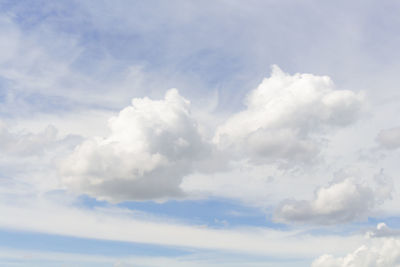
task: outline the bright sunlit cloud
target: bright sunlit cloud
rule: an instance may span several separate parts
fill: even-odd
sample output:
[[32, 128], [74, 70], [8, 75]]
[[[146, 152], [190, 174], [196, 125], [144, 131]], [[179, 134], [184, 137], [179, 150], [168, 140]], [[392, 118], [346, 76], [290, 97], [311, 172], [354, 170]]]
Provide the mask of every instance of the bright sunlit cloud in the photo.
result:
[[400, 3], [378, 1], [336, 1], [332, 3], [317, 1], [124, 1], [6, 1], [0, 4], [0, 265], [41, 266], [67, 265], [90, 266], [235, 266], [391, 267], [399, 265], [400, 198], [398, 194], [400, 149], [399, 92]]

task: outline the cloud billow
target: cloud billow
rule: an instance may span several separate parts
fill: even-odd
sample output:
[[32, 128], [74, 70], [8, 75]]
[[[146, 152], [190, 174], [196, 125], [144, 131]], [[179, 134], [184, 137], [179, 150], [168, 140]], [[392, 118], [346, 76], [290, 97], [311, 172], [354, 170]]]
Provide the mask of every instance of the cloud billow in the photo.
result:
[[148, 98], [134, 98], [131, 106], [125, 108], [115, 117], [109, 120], [110, 135], [106, 137], [92, 137], [81, 143], [62, 165], [63, 182], [70, 190], [115, 202], [129, 200], [156, 200], [180, 197], [184, 195], [180, 187], [183, 177], [196, 171], [211, 172], [216, 168], [209, 168], [212, 162], [225, 162], [250, 159], [253, 163], [272, 164], [289, 168], [298, 164], [312, 161], [319, 153], [321, 143], [330, 129], [349, 125], [358, 119], [362, 111], [364, 103], [363, 94], [345, 90], [335, 90], [331, 79], [326, 76], [317, 76], [310, 74], [286, 74], [274, 65], [271, 77], [265, 79], [255, 90], [251, 91], [246, 99], [246, 109], [229, 117], [227, 121], [216, 127], [213, 140], [206, 140], [201, 134], [197, 123], [190, 112], [190, 102], [179, 95], [176, 89], [169, 90], [163, 100], [152, 100]]
[[348, 178], [340, 182], [334, 183], [328, 186], [319, 188], [315, 194], [314, 199], [310, 200], [297, 200], [289, 199], [281, 202], [276, 209], [274, 215], [274, 220], [279, 222], [292, 223], [306, 223], [328, 225], [343, 223], [365, 219], [375, 207], [381, 204], [386, 200], [391, 198], [393, 187], [390, 179], [383, 180], [382, 177], [375, 177], [377, 184], [376, 188], [357, 183]]
[[110, 134], [107, 138], [96, 137], [88, 139], [78, 146], [75, 150], [62, 164], [63, 182], [69, 188], [80, 193], [85, 193], [97, 198], [115, 202], [129, 200], [163, 199], [170, 197], [179, 197], [184, 194], [179, 187], [182, 177], [191, 170], [193, 161], [203, 156], [207, 149], [207, 145], [198, 131], [196, 123], [190, 113], [190, 102], [180, 96], [176, 89], [170, 89], [163, 100], [153, 100], [146, 98], [132, 100], [132, 105], [123, 109], [118, 115], [109, 120]]
[[290, 75], [285, 73], [276, 66], [273, 66], [273, 70], [270, 78], [266, 78], [256, 89], [250, 92], [246, 99], [244, 110], [233, 115], [223, 124], [219, 126], [214, 137], [214, 141], [220, 149], [231, 150], [241, 157], [246, 156], [255, 161], [269, 161], [285, 163], [295, 163], [308, 161], [314, 158], [319, 152], [321, 139], [327, 129], [335, 127], [342, 127], [355, 122], [361, 113], [364, 102], [363, 94], [345, 90], [335, 90], [331, 79], [326, 76], [318, 76], [311, 74], [300, 74]]
[[383, 238], [380, 240], [375, 240], [368, 245], [363, 245], [359, 247], [359, 248], [343, 257], [335, 257], [329, 254], [323, 255], [314, 260], [311, 266], [314, 267], [396, 267], [400, 266], [400, 240], [397, 238]]
[[400, 236], [400, 230], [398, 229], [393, 229], [389, 227], [384, 223], [379, 223], [376, 228], [371, 231], [367, 232], [367, 236], [375, 238], [388, 237], [395, 237]]
[[[166, 94], [165, 99], [156, 101], [146, 98], [133, 100], [132, 105], [124, 109], [108, 122], [112, 133], [106, 138], [95, 137], [85, 140], [64, 162], [62, 168], [64, 184], [71, 190], [114, 202], [129, 200], [163, 199], [180, 197], [184, 195], [180, 187], [183, 177], [194, 170], [193, 166], [210, 156], [211, 145], [203, 139], [193, 118], [190, 113], [190, 103], [180, 95], [177, 90], [171, 89]], [[392, 184], [389, 180], [376, 177], [377, 187], [373, 188], [360, 184], [348, 179], [318, 189], [313, 200], [299, 200], [289, 199], [280, 203], [274, 212], [274, 221], [292, 223], [333, 224], [350, 222], [366, 218], [373, 209], [392, 196]], [[259, 129], [252, 132], [245, 128], [237, 129], [242, 140], [236, 140], [240, 146], [242, 141], [251, 142], [251, 138], [259, 134], [264, 143], [270, 143], [268, 152], [276, 159], [284, 157], [288, 160], [294, 160], [295, 152], [286, 149], [290, 147], [299, 147], [312, 141], [300, 138], [311, 134], [312, 123], [303, 118], [303, 124], [290, 116], [305, 116], [315, 120], [333, 125], [346, 125], [358, 117], [354, 113], [352, 119], [339, 120], [329, 108], [325, 115], [315, 115], [304, 110], [308, 104], [300, 108], [293, 104], [294, 109], [300, 110], [295, 114], [284, 109], [277, 113], [287, 122], [276, 120], [265, 124], [273, 127], [269, 130]], [[242, 112], [235, 115], [218, 129], [213, 142], [220, 150], [229, 151], [230, 147], [224, 147], [222, 138], [234, 138], [221, 132], [229, 133], [234, 129], [227, 126], [234, 120], [240, 120]], [[345, 106], [352, 110], [357, 106], [355, 113], [359, 112], [361, 101], [355, 94], [346, 91], [339, 97], [332, 97], [344, 100], [348, 96]], [[279, 70], [275, 69], [273, 76], [287, 77]], [[336, 94], [329, 88], [327, 99]], [[315, 122], [314, 128], [324, 127]], [[262, 93], [253, 91], [250, 96]], [[308, 134], [296, 136], [301, 131]], [[293, 135], [293, 140], [289, 138], [279, 138]], [[285, 98], [291, 99], [291, 92]], [[254, 117], [263, 118], [259, 113]], [[308, 115], [298, 115], [300, 111]], [[320, 78], [326, 82], [330, 79]], [[277, 107], [283, 104], [278, 101]], [[299, 154], [305, 151], [298, 149]], [[259, 101], [259, 96], [253, 100]], [[262, 146], [258, 149], [267, 149]], [[255, 120], [259, 125], [261, 121]]]

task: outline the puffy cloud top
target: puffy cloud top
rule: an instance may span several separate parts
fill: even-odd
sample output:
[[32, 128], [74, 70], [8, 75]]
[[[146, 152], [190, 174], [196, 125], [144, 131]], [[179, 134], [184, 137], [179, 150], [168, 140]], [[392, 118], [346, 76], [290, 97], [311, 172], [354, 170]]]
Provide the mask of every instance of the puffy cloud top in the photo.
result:
[[251, 158], [258, 158], [279, 160], [304, 161], [317, 154], [319, 150], [317, 144], [316, 135], [321, 133], [326, 127], [343, 126], [348, 125], [356, 120], [360, 113], [363, 102], [363, 96], [347, 90], [334, 90], [334, 86], [330, 78], [326, 76], [317, 76], [310, 74], [300, 74], [290, 75], [281, 71], [277, 66], [273, 66], [271, 77], [264, 79], [260, 85], [248, 95], [245, 103], [246, 109], [234, 115], [218, 128], [213, 141], [223, 148], [232, 148], [241, 153], [246, 152]]
[[180, 95], [176, 89], [170, 89], [163, 100], [153, 100], [146, 98], [132, 100], [132, 105], [123, 109], [118, 115], [109, 120], [110, 134], [107, 138], [96, 137], [87, 140], [77, 147], [70, 157], [63, 163], [62, 170], [65, 177], [64, 182], [71, 189], [103, 199], [114, 201], [149, 199], [161, 199], [167, 197], [177, 197], [182, 195], [179, 185], [183, 175], [187, 173], [191, 168], [193, 160], [200, 157], [206, 149], [206, 145], [203, 141], [198, 131], [197, 126], [190, 113], [190, 103]]
[[376, 228], [376, 229], [373, 230], [368, 232], [367, 235], [370, 237], [377, 237], [375, 238], [384, 237], [389, 237], [400, 236], [400, 230], [398, 229], [393, 229], [389, 227], [384, 223], [379, 223]]
[[283, 222], [313, 223], [320, 224], [332, 224], [348, 222], [365, 218], [368, 214], [376, 205], [380, 204], [385, 200], [391, 197], [391, 190], [384, 190], [390, 184], [381, 184], [374, 190], [371, 188], [354, 182], [350, 179], [346, 179], [341, 182], [332, 184], [330, 186], [324, 187], [318, 189], [313, 200], [309, 201], [287, 200], [282, 202], [277, 208], [275, 212], [275, 220]]
[[70, 189], [102, 199], [113, 201], [157, 199], [182, 196], [180, 185], [183, 177], [191, 172], [195, 163], [201, 169], [204, 153], [213, 151], [209, 158], [213, 155], [222, 155], [227, 161], [249, 159], [254, 162], [273, 163], [279, 166], [290, 166], [312, 160], [319, 152], [319, 146], [327, 128], [347, 125], [358, 119], [363, 103], [363, 96], [347, 90], [335, 90], [332, 82], [329, 77], [309, 74], [298, 74], [290, 75], [281, 71], [277, 66], [273, 66], [271, 77], [266, 79], [246, 97], [246, 109], [233, 115], [224, 123], [217, 128], [213, 140], [213, 147], [204, 141], [190, 112], [190, 103], [180, 95], [176, 89], [169, 90], [163, 100], [152, 100], [148, 98], [136, 98], [132, 100], [132, 105], [123, 109], [117, 116], [109, 120], [110, 135], [106, 137], [92, 137], [81, 143], [62, 165], [63, 183]]
[[360, 247], [356, 250], [354, 252], [350, 253], [344, 257], [340, 257], [336, 258], [331, 255], [323, 255], [317, 259], [312, 263], [312, 267], [400, 267], [400, 240], [392, 238], [386, 238], [373, 243], [370, 246], [364, 245]]

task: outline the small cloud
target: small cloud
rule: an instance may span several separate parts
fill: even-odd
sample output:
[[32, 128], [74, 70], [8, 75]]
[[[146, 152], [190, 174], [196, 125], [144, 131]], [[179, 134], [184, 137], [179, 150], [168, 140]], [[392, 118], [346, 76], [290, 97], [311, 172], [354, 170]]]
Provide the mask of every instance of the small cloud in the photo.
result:
[[370, 237], [376, 238], [383, 237], [393, 237], [400, 236], [400, 229], [395, 229], [389, 228], [384, 222], [377, 224], [377, 226], [374, 230], [367, 232], [367, 236]]
[[229, 226], [229, 222], [227, 220], [219, 219], [215, 218], [214, 221], [215, 224], [220, 225], [224, 227], [225, 227]]
[[382, 190], [387, 188], [386, 183], [380, 182], [375, 189], [354, 182], [349, 178], [325, 187], [322, 187], [317, 190], [313, 200], [309, 201], [305, 200], [285, 200], [275, 209], [274, 219], [279, 222], [290, 223], [307, 223], [328, 225], [330, 224], [345, 223], [365, 219], [375, 206], [381, 204], [386, 200], [390, 198], [392, 190]]
[[2, 153], [10, 155], [19, 156], [28, 156], [37, 155], [45, 151], [50, 147], [55, 145], [57, 141], [57, 130], [54, 126], [50, 125], [44, 130], [38, 133], [24, 132], [13, 132], [9, 130], [6, 124], [0, 121], [0, 148]]

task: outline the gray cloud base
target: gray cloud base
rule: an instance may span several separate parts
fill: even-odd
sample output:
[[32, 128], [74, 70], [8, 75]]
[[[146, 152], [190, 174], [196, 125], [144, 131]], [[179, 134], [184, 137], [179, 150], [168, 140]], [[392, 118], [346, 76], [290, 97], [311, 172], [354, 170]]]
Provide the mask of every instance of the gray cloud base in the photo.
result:
[[385, 149], [392, 150], [396, 149], [400, 147], [400, 127], [396, 127], [389, 129], [381, 130], [376, 139], [380, 146]]

